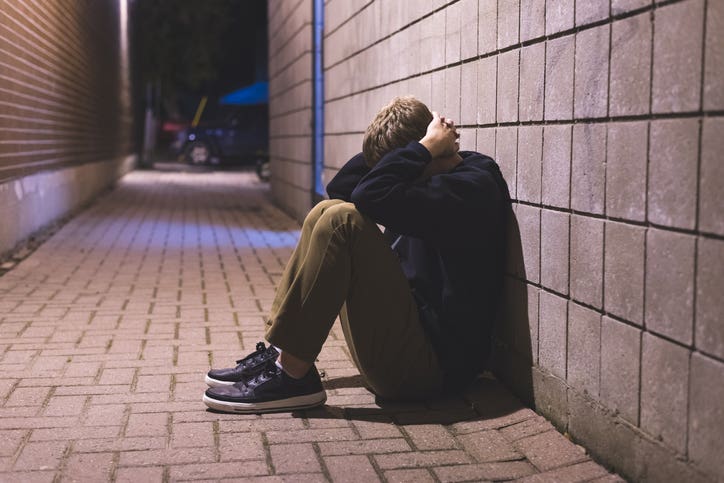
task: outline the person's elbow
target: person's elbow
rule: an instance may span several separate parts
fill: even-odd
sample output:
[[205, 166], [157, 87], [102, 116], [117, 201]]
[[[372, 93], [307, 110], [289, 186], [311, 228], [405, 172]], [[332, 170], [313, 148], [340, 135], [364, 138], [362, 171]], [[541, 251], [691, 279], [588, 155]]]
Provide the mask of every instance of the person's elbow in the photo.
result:
[[351, 192], [350, 200], [355, 206], [359, 211], [364, 211], [363, 208], [367, 207], [369, 200], [367, 194], [364, 189], [358, 186]]

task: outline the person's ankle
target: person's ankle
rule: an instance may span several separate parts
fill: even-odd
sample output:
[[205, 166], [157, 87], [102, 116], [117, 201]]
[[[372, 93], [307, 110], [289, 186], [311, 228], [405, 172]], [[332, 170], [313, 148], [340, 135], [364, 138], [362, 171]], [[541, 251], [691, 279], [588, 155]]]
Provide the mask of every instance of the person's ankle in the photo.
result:
[[285, 372], [289, 376], [294, 379], [302, 379], [309, 371], [312, 365], [309, 363], [282, 351], [276, 361], [277, 366]]

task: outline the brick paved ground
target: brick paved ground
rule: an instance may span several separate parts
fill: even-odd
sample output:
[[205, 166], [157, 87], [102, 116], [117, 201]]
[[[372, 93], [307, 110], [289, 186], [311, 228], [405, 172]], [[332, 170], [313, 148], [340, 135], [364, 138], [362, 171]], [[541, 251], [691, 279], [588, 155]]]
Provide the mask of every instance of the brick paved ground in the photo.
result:
[[364, 387], [350, 359], [338, 324], [319, 357], [329, 397], [325, 408], [301, 413], [244, 416], [212, 413], [201, 402], [204, 375], [210, 365], [226, 367], [263, 337], [263, 316], [269, 308], [276, 282], [297, 238], [299, 225], [269, 204], [266, 190], [246, 173], [212, 173], [136, 172], [127, 176], [118, 188], [72, 220], [16, 268], [0, 279], [0, 481], [180, 481], [184, 480], [301, 481], [465, 481], [498, 480], [550, 481], [619, 480], [589, 459], [582, 448], [575, 446], [491, 379], [481, 379], [464, 398], [415, 404], [379, 405]]

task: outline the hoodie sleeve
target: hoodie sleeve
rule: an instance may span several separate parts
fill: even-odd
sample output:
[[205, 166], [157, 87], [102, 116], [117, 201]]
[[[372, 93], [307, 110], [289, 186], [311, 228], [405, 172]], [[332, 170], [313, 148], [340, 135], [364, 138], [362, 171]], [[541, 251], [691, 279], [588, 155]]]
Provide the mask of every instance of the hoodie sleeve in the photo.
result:
[[327, 190], [328, 196], [332, 199], [340, 199], [349, 202], [353, 191], [359, 182], [371, 169], [366, 164], [363, 155], [359, 153], [347, 162], [327, 185]]
[[421, 179], [425, 166], [432, 160], [429, 151], [418, 142], [412, 142], [405, 147], [388, 153], [369, 173], [365, 175], [354, 190], [351, 197], [357, 208], [376, 222], [400, 234], [432, 240], [450, 240], [450, 232], [460, 232], [461, 227], [484, 230], [497, 220], [499, 209], [505, 198], [503, 191], [504, 181], [496, 179], [500, 172], [492, 159], [477, 153], [464, 153], [464, 160], [450, 172], [434, 175], [427, 179]]

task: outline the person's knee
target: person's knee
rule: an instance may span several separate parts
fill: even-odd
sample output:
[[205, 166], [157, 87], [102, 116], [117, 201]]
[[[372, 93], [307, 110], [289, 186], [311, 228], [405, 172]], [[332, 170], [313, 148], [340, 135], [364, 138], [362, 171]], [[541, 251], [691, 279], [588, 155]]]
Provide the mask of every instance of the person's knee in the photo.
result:
[[325, 211], [326, 211], [333, 206], [346, 203], [342, 200], [334, 199], [330, 199], [326, 200], [323, 200], [316, 204], [310, 211], [305, 218], [304, 224], [314, 226], [318, 221]]
[[358, 211], [353, 203], [347, 202], [342, 202], [329, 207], [325, 210], [320, 220], [326, 225], [333, 227], [336, 227], [342, 225], [350, 225], [361, 226], [367, 222], [364, 216]]

